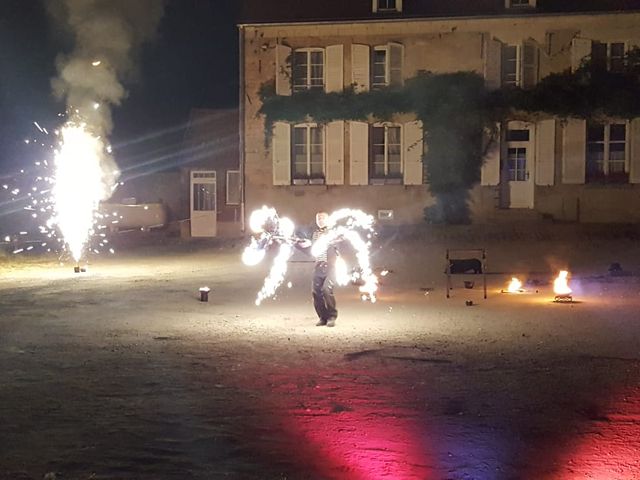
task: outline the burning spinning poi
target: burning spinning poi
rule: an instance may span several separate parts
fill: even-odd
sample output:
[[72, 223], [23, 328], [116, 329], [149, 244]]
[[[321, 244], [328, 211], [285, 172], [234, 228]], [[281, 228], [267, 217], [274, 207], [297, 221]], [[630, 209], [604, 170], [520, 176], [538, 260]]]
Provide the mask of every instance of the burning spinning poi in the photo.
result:
[[[375, 293], [378, 287], [378, 279], [371, 269], [370, 258], [370, 241], [364, 241], [358, 230], [366, 231], [369, 240], [373, 232], [374, 217], [359, 210], [349, 209], [341, 209], [331, 214], [328, 219], [329, 232], [313, 244], [311, 248], [312, 255], [317, 257], [327, 250], [330, 245], [347, 240], [355, 250], [359, 268], [350, 273], [345, 260], [341, 257], [337, 258], [335, 267], [337, 284], [344, 286], [351, 282], [358, 283], [363, 300], [369, 299], [372, 303], [376, 301]], [[285, 217], [280, 218], [274, 208], [264, 206], [251, 214], [249, 223], [252, 231], [257, 234], [243, 252], [242, 259], [246, 265], [253, 266], [262, 261], [269, 246], [277, 243], [280, 249], [274, 259], [272, 266], [256, 299], [256, 305], [260, 305], [263, 300], [274, 296], [279, 286], [283, 283], [287, 270], [287, 263], [293, 253], [293, 244], [300, 240], [294, 236], [295, 226], [291, 220]]]

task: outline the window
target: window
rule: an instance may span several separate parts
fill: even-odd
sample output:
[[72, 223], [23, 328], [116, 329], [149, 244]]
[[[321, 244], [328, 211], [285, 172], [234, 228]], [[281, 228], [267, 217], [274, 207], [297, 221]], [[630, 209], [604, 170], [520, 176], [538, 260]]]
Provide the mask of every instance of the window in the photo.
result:
[[397, 179], [402, 180], [401, 130], [401, 126], [386, 125], [384, 126], [375, 126], [371, 127], [371, 136], [370, 175], [372, 180], [379, 179]]
[[324, 136], [322, 127], [310, 124], [311, 125], [299, 125], [293, 127], [292, 144], [292, 176], [294, 183], [324, 183]]
[[240, 205], [241, 201], [241, 191], [240, 172], [237, 170], [228, 170], [226, 173], [226, 205]]
[[512, 182], [525, 182], [529, 180], [527, 164], [527, 156], [530, 139], [530, 130], [527, 128], [509, 128], [506, 132], [505, 138], [507, 150], [506, 161], [503, 165], [503, 179]]
[[597, 42], [593, 41], [592, 44], [591, 53], [592, 67], [596, 69], [608, 70], [616, 72], [622, 71], [624, 67], [625, 47], [625, 43], [621, 42], [609, 43]]
[[293, 91], [296, 92], [312, 89], [324, 89], [324, 51], [321, 49], [300, 49], [294, 51], [293, 58], [292, 74], [293, 78]]
[[403, 81], [402, 72], [404, 49], [403, 45], [398, 43], [390, 43], [386, 45], [374, 47], [372, 52], [371, 67], [371, 89], [378, 89], [385, 87], [401, 85]]
[[502, 86], [511, 86], [516, 87], [519, 83], [519, 50], [517, 46], [509, 45], [505, 45], [502, 50]]
[[537, 83], [538, 71], [538, 50], [536, 46], [530, 42], [523, 42], [523, 45], [503, 45], [502, 49], [501, 68], [501, 77], [502, 85], [514, 87], [531, 88]]
[[372, 67], [372, 78], [371, 89], [378, 89], [388, 85], [387, 74], [387, 47], [375, 47], [373, 52]]
[[373, 0], [372, 8], [373, 12], [402, 12], [402, 0]]
[[526, 158], [527, 149], [523, 147], [518, 147], [516, 148], [508, 148], [507, 153], [507, 162], [509, 173], [509, 181], [527, 181]]
[[193, 183], [193, 211], [216, 211], [216, 183]]
[[601, 181], [627, 183], [628, 179], [626, 163], [626, 149], [627, 127], [625, 123], [616, 123], [612, 124], [588, 124], [587, 128], [586, 181]]

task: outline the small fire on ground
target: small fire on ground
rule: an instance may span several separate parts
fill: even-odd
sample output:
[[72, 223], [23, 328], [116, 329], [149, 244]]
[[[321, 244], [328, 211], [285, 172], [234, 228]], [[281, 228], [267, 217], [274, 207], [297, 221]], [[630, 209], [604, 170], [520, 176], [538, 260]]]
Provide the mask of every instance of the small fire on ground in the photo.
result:
[[554, 281], [554, 286], [555, 302], [572, 302], [572, 290], [569, 286], [568, 281], [569, 272], [565, 270], [561, 270], [558, 275]]
[[512, 276], [511, 280], [508, 285], [507, 288], [506, 292], [509, 293], [520, 293], [524, 292], [523, 285], [521, 281], [517, 278]]

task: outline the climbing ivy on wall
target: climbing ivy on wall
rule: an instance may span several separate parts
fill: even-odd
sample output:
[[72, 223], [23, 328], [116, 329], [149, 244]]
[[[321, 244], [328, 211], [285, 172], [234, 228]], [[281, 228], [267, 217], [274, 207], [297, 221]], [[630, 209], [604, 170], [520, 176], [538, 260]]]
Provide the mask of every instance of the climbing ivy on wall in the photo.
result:
[[427, 221], [449, 223], [463, 223], [469, 221], [468, 199], [469, 191], [480, 179], [480, 171], [486, 151], [496, 139], [496, 125], [507, 120], [536, 120], [548, 117], [598, 119], [640, 117], [640, 50], [634, 49], [626, 55], [623, 69], [617, 73], [596, 69], [587, 61], [575, 73], [566, 72], [550, 75], [541, 80], [534, 89], [507, 88], [491, 91], [486, 88], [483, 77], [473, 72], [462, 72], [441, 74], [425, 73], [407, 80], [403, 86], [358, 93], [351, 88], [339, 93], [328, 93], [312, 90], [289, 96], [276, 96], [273, 82], [263, 84], [259, 93], [262, 103], [259, 113], [264, 116], [267, 142], [275, 121], [296, 123], [310, 121], [325, 123], [337, 120], [371, 121], [390, 121], [397, 115], [410, 113], [423, 122], [427, 152], [424, 157], [430, 190], [436, 199], [436, 206], [426, 210]]

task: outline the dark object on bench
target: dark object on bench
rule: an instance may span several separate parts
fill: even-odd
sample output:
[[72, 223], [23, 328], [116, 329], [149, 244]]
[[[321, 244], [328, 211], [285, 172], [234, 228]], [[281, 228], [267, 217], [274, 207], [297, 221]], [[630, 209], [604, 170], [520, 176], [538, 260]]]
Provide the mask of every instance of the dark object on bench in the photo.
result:
[[481, 260], [474, 258], [470, 258], [466, 259], [449, 259], [449, 273], [454, 274], [464, 274], [468, 273], [479, 274], [483, 273]]

